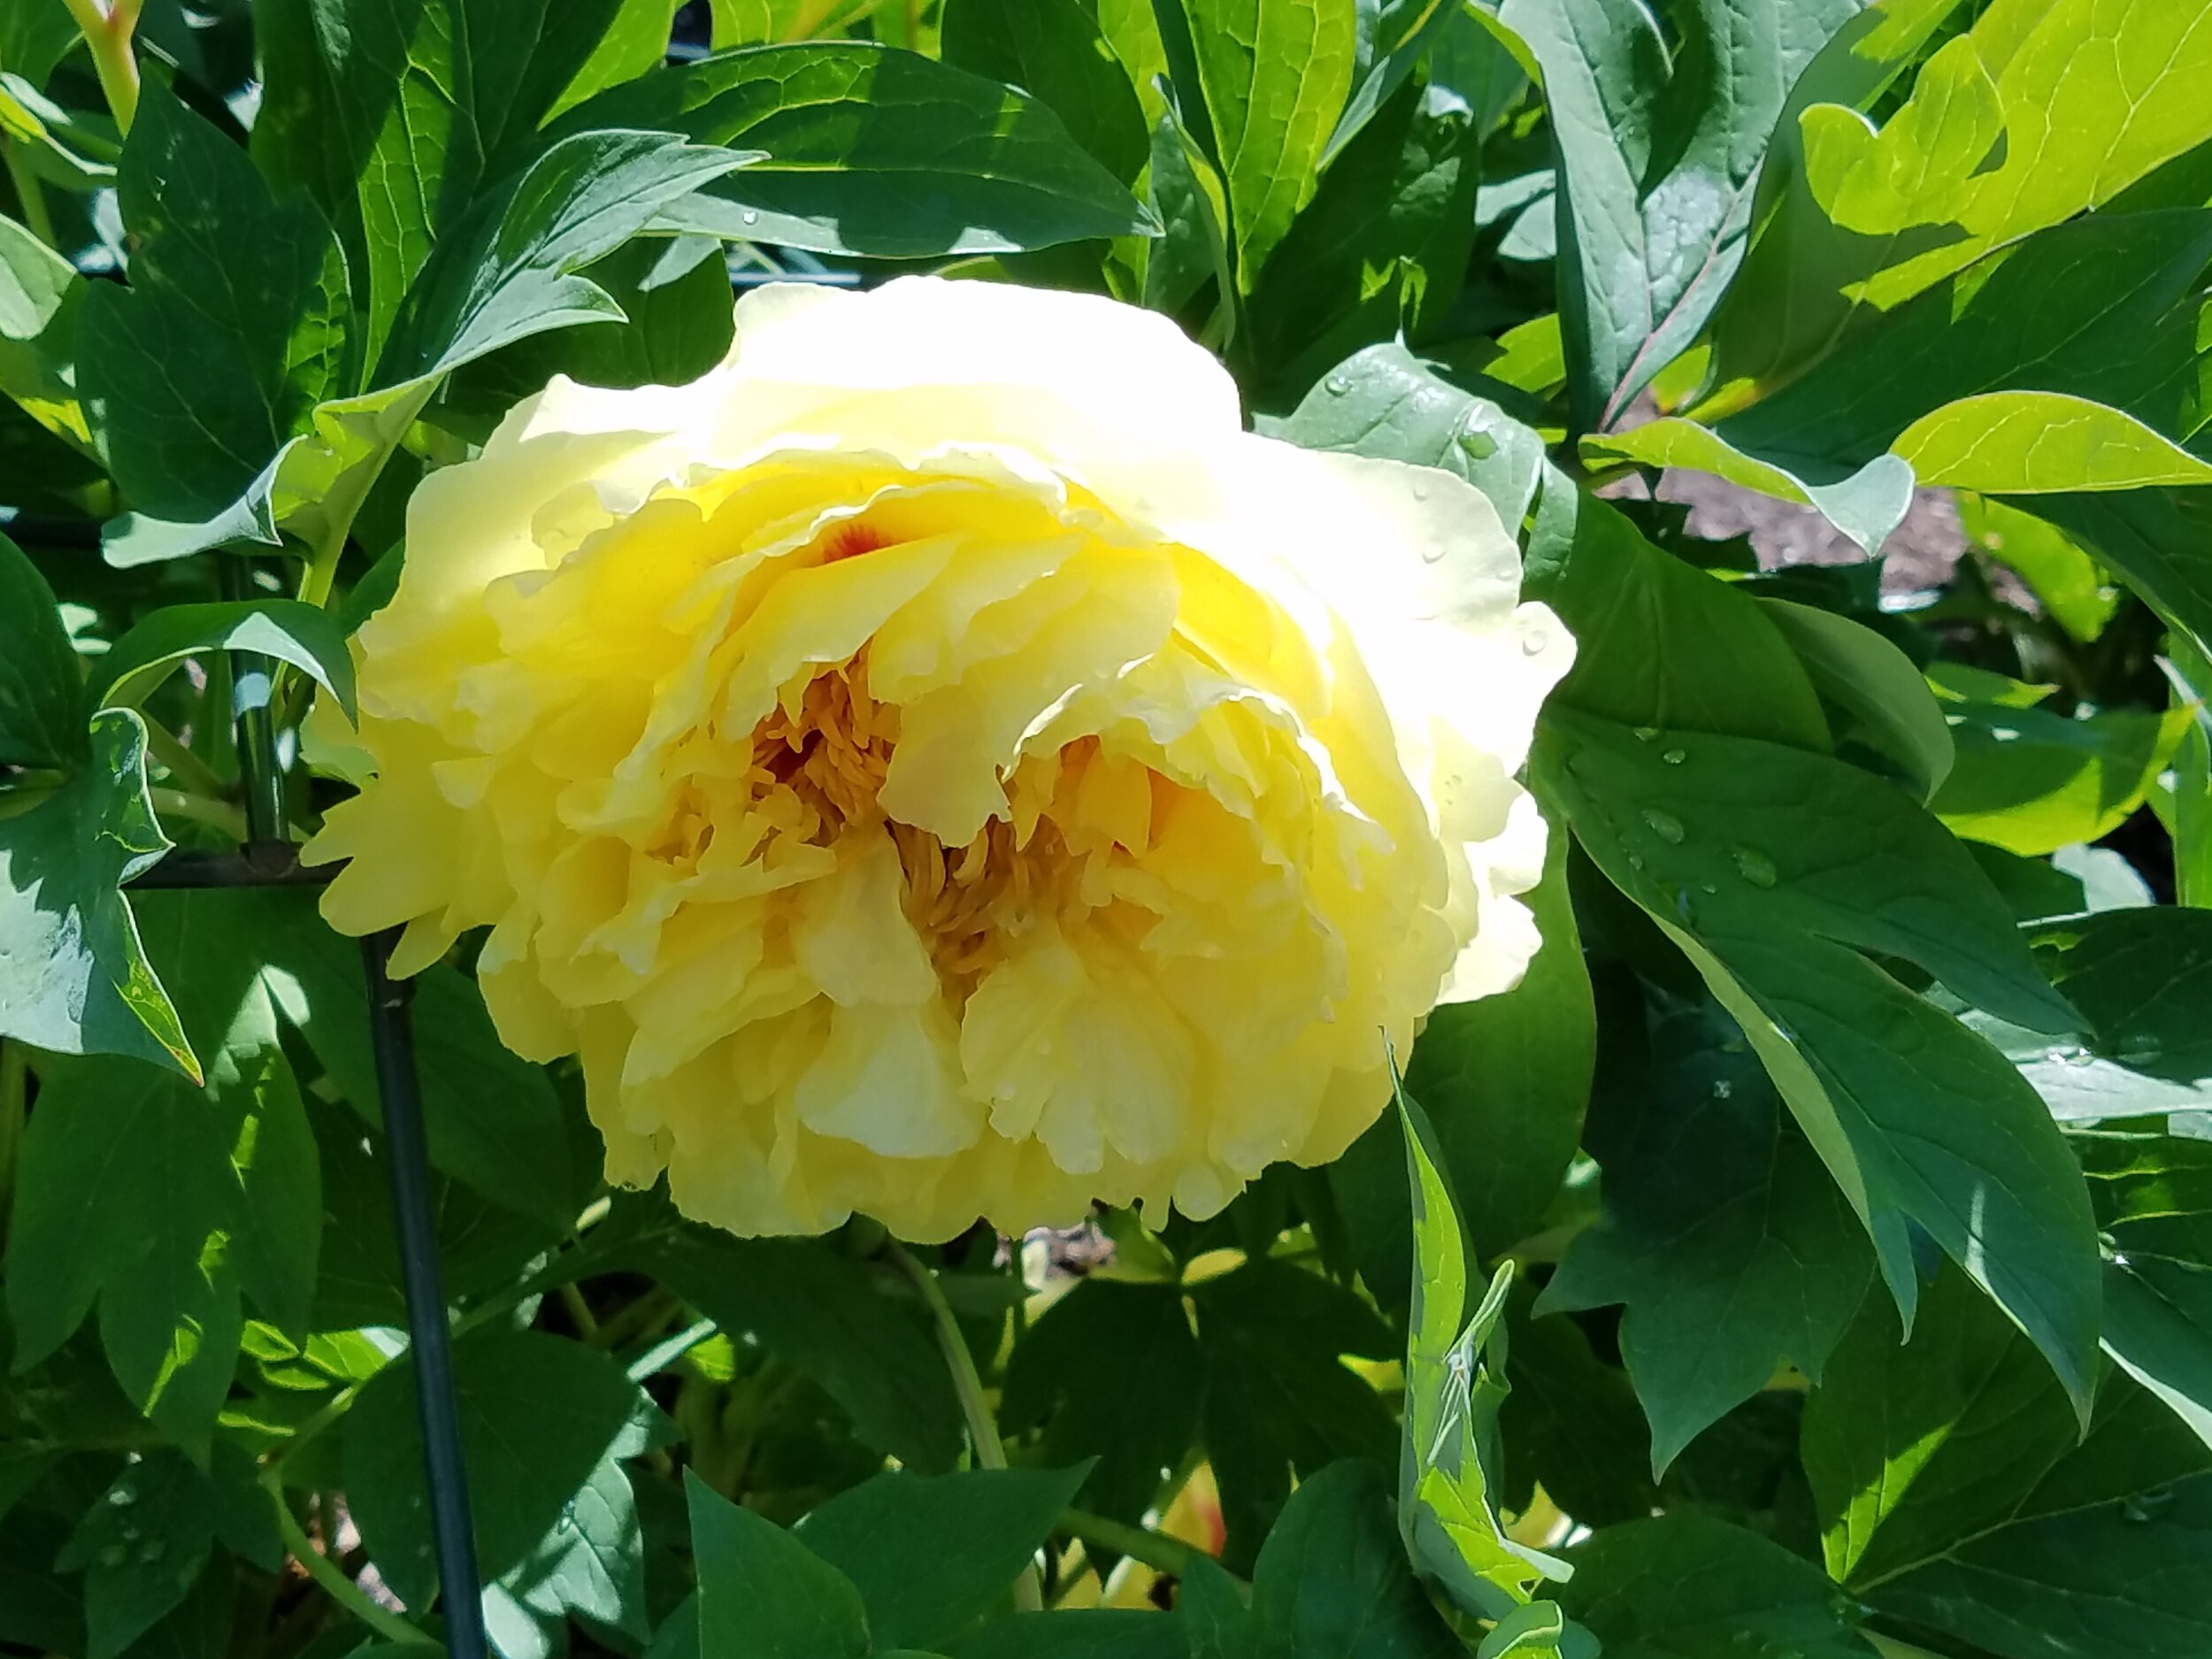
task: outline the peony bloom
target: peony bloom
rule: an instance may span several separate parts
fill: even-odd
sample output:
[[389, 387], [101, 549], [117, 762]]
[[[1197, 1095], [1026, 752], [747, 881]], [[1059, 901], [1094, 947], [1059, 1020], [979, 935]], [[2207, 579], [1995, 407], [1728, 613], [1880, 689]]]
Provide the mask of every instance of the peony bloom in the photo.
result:
[[1098, 298], [914, 278], [864, 295], [782, 285], [745, 297], [726, 363], [689, 387], [597, 390], [560, 380], [512, 411], [478, 459], [432, 475], [414, 496], [398, 593], [359, 633], [360, 743], [374, 774], [311, 844], [310, 861], [349, 860], [322, 904], [344, 932], [406, 925], [393, 971], [419, 971], [467, 929], [488, 924], [480, 980], [503, 1041], [535, 1060], [579, 1054], [612, 1180], [648, 1185], [664, 1170], [684, 1211], [739, 1233], [821, 1231], [861, 1210], [911, 1239], [944, 1239], [984, 1216], [1008, 1231], [1078, 1217], [1094, 1198], [1213, 1213], [1271, 1160], [1329, 1160], [1375, 1119], [1388, 1097], [1385, 1037], [1404, 1049], [1432, 1005], [1510, 987], [1539, 942], [1519, 894], [1540, 874], [1544, 824], [1513, 777], [1572, 643], [1542, 607], [1517, 604], [1518, 556], [1486, 497], [1444, 472], [1300, 449], [1242, 432], [1234, 384], [1162, 318]]

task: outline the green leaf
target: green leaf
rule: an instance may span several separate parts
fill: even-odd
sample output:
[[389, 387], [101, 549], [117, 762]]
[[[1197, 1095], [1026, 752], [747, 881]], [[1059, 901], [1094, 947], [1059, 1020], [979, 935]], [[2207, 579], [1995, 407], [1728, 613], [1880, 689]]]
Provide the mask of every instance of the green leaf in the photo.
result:
[[201, 1069], [169, 998], [147, 960], [122, 884], [152, 866], [171, 846], [156, 819], [145, 778], [146, 728], [132, 710], [107, 710], [93, 716], [83, 766], [51, 795], [0, 822], [0, 1033], [59, 1054], [125, 1054], [172, 1068], [196, 1083]]
[[[613, 298], [580, 272], [640, 233], [664, 208], [743, 164], [740, 154], [650, 132], [589, 130], [555, 142], [506, 185], [481, 200], [441, 240], [409, 292], [377, 364], [376, 382], [391, 388], [440, 375], [512, 342], [552, 327], [623, 317]], [[602, 96], [618, 96], [654, 81], [649, 77]]]
[[1187, 1659], [1190, 1652], [1178, 1619], [1159, 1613], [1114, 1609], [1083, 1609], [1047, 1613], [1025, 1613], [998, 1620], [949, 1647], [949, 1659]]
[[321, 1207], [315, 1149], [296, 1085], [277, 1040], [274, 1011], [261, 985], [246, 902], [234, 892], [150, 895], [141, 902], [150, 958], [175, 987], [183, 1029], [209, 1060], [204, 1094], [171, 1072], [111, 1058], [59, 1067], [47, 1079], [24, 1141], [5, 1289], [20, 1370], [55, 1351], [97, 1302], [103, 1340], [118, 1382], [178, 1443], [202, 1452], [229, 1387], [242, 1330], [242, 1295], [281, 1329], [303, 1333], [313, 1291]]
[[1647, 1516], [1658, 1508], [1659, 1495], [1651, 1480], [1651, 1437], [1643, 1407], [1624, 1370], [1600, 1361], [1578, 1322], [1568, 1317], [1529, 1317], [1533, 1294], [1518, 1286], [1509, 1305], [1512, 1314], [1507, 1375], [1511, 1389], [1500, 1408], [1499, 1425], [1503, 1453], [1500, 1508], [1525, 1511], [1540, 1482], [1550, 1499], [1579, 1524], [1598, 1526]]
[[2085, 1404], [2093, 1378], [2098, 1298], [2093, 1230], [2078, 1170], [2041, 1103], [1993, 1049], [1858, 953], [1864, 949], [1914, 962], [1970, 1003], [2030, 1027], [2066, 1032], [2079, 1018], [2037, 972], [2003, 903], [1959, 844], [1903, 794], [1846, 764], [1765, 742], [1689, 733], [1652, 733], [1651, 741], [1554, 706], [1534, 763], [1541, 793], [1570, 816], [1578, 840], [1608, 878], [1642, 907], [1686, 954], [1753, 1044], [1803, 1129], [1872, 1235], [1886, 1279], [1909, 1317], [1916, 1292], [1910, 1229], [1915, 1224], [1974, 1274], [2039, 1346], [2078, 1403]]
[[1115, 1519], [1134, 1522], [1154, 1505], [1163, 1483], [1162, 1470], [1179, 1467], [1197, 1432], [1202, 1375], [1199, 1351], [1179, 1287], [1092, 1277], [1073, 1286], [1023, 1332], [1009, 1359], [999, 1415], [1002, 1425], [1014, 1431], [1043, 1425], [1042, 1459], [1055, 1468], [1095, 1458], [1079, 1493], [1083, 1506]]
[[1911, 227], [1943, 223], [1958, 192], [1984, 165], [2002, 136], [2003, 118], [1998, 89], [1985, 66], [1974, 41], [1962, 35], [1943, 44], [1919, 69], [1911, 96], [1879, 131], [1856, 111], [1833, 104], [1815, 104], [1800, 115], [1807, 184], [1820, 207], [1839, 227], [1865, 235], [1893, 235]]
[[1849, 1604], [1816, 1567], [1753, 1532], [1696, 1515], [1670, 1515], [1603, 1529], [1571, 1552], [1575, 1575], [1557, 1594], [1559, 1605], [1601, 1640], [1605, 1659], [1678, 1659], [1736, 1652], [1792, 1654], [1805, 1659], [1871, 1659], [1876, 1650], [1854, 1629]]
[[[452, 968], [439, 964], [412, 979], [410, 1014], [432, 1164], [502, 1204], [566, 1229], [583, 1202], [557, 1098], [543, 1070], [515, 1056], [499, 1042], [474, 983]], [[374, 1057], [368, 1034], [367, 998], [358, 945], [324, 925], [305, 895], [260, 895], [255, 928], [274, 971], [272, 986], [285, 1018], [302, 1033], [340, 1094], [368, 1122], [380, 1122]]]
[[1306, 448], [1379, 457], [1443, 468], [1466, 480], [1489, 497], [1508, 528], [1518, 527], [1537, 492], [1544, 455], [1544, 443], [1537, 434], [1488, 399], [1466, 392], [1438, 376], [1401, 343], [1369, 346], [1341, 363], [1316, 386], [1272, 434]]
[[2146, 490], [2039, 495], [2018, 503], [2039, 518], [2055, 524], [2126, 581], [2145, 602], [2201, 649], [2212, 640], [2212, 490]]
[[36, 88], [43, 88], [56, 66], [67, 57], [81, 38], [73, 19], [65, 9], [12, 6], [0, 10], [0, 66]]
[[1501, 1618], [1528, 1600], [1531, 1587], [1546, 1576], [1564, 1576], [1558, 1563], [1507, 1538], [1490, 1495], [1499, 1405], [1505, 1395], [1502, 1322], [1512, 1263], [1502, 1264], [1477, 1308], [1468, 1310], [1466, 1242], [1425, 1118], [1400, 1089], [1397, 1097], [1412, 1199], [1415, 1255], [1406, 1359], [1406, 1395], [1397, 1499], [1397, 1525], [1407, 1555], [1463, 1613]]
[[79, 312], [79, 387], [102, 450], [119, 488], [139, 511], [177, 521], [211, 517], [241, 496], [321, 400], [349, 391], [352, 371], [344, 261], [322, 216], [302, 196], [275, 203], [246, 155], [165, 91], [150, 88], [130, 132], [118, 182], [120, 210], [135, 243], [129, 288], [102, 283], [86, 294]]
[[[1356, 58], [1356, 83], [1322, 157], [1325, 169], [1416, 71], [1422, 59], [1447, 40], [1463, 14], [1447, 0], [1382, 0], [1379, 4], [1361, 9]], [[1505, 57], [1505, 49], [1486, 30], [1477, 31], [1473, 51]]]
[[1148, 204], [1163, 227], [1160, 236], [1143, 247], [1141, 298], [1147, 308], [1171, 315], [1180, 313], [1211, 278], [1215, 282], [1219, 315], [1233, 313], [1233, 281], [1227, 236], [1227, 202], [1217, 174], [1170, 111], [1159, 116], [1151, 135]]
[[1361, 1459], [1334, 1463], [1302, 1481], [1271, 1531], [1254, 1570], [1253, 1611], [1263, 1629], [1266, 1652], [1287, 1659], [1463, 1659], [1464, 1647], [1436, 1612], [1408, 1563], [1391, 1517], [1388, 1482], [1379, 1466]]
[[1440, 1162], [1476, 1256], [1486, 1261], [1502, 1254], [1536, 1231], [1578, 1148], [1589, 1092], [1598, 1031], [1591, 988], [1566, 886], [1567, 834], [1554, 826], [1541, 882], [1523, 898], [1533, 912], [1543, 944], [1518, 985], [1506, 994], [1434, 1010], [1412, 1051], [1404, 1076], [1406, 1092], [1426, 1110]]
[[76, 312], [87, 287], [73, 266], [18, 222], [0, 216], [0, 389], [46, 428], [81, 448], [89, 449], [89, 434], [74, 385]]
[[1507, 0], [1497, 13], [1540, 64], [1560, 162], [1561, 313], [1569, 348], [1571, 421], [1580, 431], [1609, 429], [1654, 375], [1694, 342], [1742, 260], [1759, 165], [1793, 80], [1822, 44], [1859, 9], [1855, 0], [1809, 0], [1787, 10], [1737, 0], [1703, 0], [1682, 9], [1680, 45], [1671, 54], [1655, 17], [1637, 0]]
[[247, 651], [275, 658], [302, 670], [336, 698], [349, 719], [355, 718], [353, 663], [337, 620], [319, 607], [294, 601], [258, 600], [165, 606], [147, 615], [98, 659], [99, 686], [96, 700], [104, 708], [142, 704], [184, 657], [220, 651]]
[[1149, 157], [1148, 120], [1132, 80], [1103, 34], [1095, 0], [950, 0], [944, 9], [941, 51], [943, 62], [986, 79], [1023, 88], [1059, 118], [1074, 142], [1124, 185], [1133, 184]]
[[[2212, 72], [2212, 42], [2188, 9], [2150, 0], [2110, 5], [2090, 0], [2058, 0], [2044, 7], [2000, 7], [1978, 19], [1969, 38], [1994, 88], [2005, 130], [1996, 165], [1963, 173], [1941, 214], [1947, 231], [1925, 249], [1908, 243], [1893, 264], [1886, 247], [1863, 292], [1866, 302], [1886, 308], [1967, 265], [1988, 250], [2106, 202], [2153, 168], [2212, 136], [2212, 114], [2200, 95], [2204, 75]], [[1939, 106], [1932, 119], [1959, 118], [1961, 83], [1969, 77], [1956, 48], [1930, 62], [1944, 70], [1932, 81], [1925, 68], [1913, 95]], [[1894, 118], [1924, 130], [1932, 123], [1909, 103]], [[1970, 125], [1978, 131], [1987, 114], [1978, 107]]]
[[685, 1478], [699, 1581], [698, 1605], [701, 1650], [719, 1659], [865, 1659], [872, 1648], [860, 1592], [849, 1578], [809, 1550], [793, 1533], [720, 1497], [688, 1470]]
[[1618, 511], [1550, 472], [1526, 555], [1529, 595], [1552, 604], [1578, 641], [1575, 665], [1552, 700], [1639, 729], [1727, 733], [1825, 753], [1829, 731], [1812, 683], [1784, 635], [1752, 597], [1659, 551]]
[[212, 1549], [211, 1515], [217, 1494], [207, 1476], [180, 1452], [164, 1448], [127, 1466], [86, 1513], [54, 1564], [63, 1571], [84, 1571], [88, 1659], [113, 1659], [190, 1594]]
[[1909, 461], [1920, 481], [2004, 492], [2127, 488], [2139, 482], [2195, 481], [2204, 465], [2174, 448], [2193, 427], [2193, 377], [2174, 372], [2197, 354], [2198, 277], [2212, 256], [2212, 210], [2175, 210], [2088, 219], [2037, 233], [1847, 335], [1833, 354], [1780, 391], [1717, 425], [1717, 436], [1736, 449], [1781, 465], [1859, 466], [1888, 449]]
[[1443, 85], [1409, 83], [1343, 150], [1249, 286], [1250, 352], [1262, 382], [1290, 389], [1308, 387], [1320, 372], [1363, 343], [1431, 333], [1448, 315], [1459, 294], [1476, 231], [1473, 209], [1479, 172], [1479, 135], [1465, 102]]
[[1957, 1271], [1947, 1271], [1925, 1289], [1910, 1341], [1901, 1343], [1895, 1312], [1879, 1297], [1870, 1297], [1847, 1339], [1838, 1347], [1805, 1410], [1801, 1449], [1822, 1523], [1824, 1552], [1831, 1575], [1852, 1585], [1880, 1580], [2003, 1521], [2077, 1441], [2078, 1425], [2067, 1396], [2026, 1339]]
[[[636, 1427], [641, 1395], [614, 1361], [578, 1343], [536, 1332], [487, 1330], [456, 1342], [453, 1355], [455, 1386], [479, 1561], [486, 1580], [500, 1579], [543, 1557], [543, 1548], [565, 1521], [572, 1531], [585, 1504], [626, 1506], [627, 1491], [616, 1460], [645, 1449], [646, 1438]], [[422, 1446], [413, 1363], [404, 1359], [385, 1367], [364, 1384], [345, 1421], [345, 1487], [350, 1509], [385, 1583], [410, 1607], [426, 1605], [437, 1583], [429, 1511], [422, 1484]], [[642, 1563], [633, 1542], [615, 1570], [641, 1576]], [[641, 1580], [618, 1587], [624, 1600], [642, 1604]], [[622, 1514], [616, 1531], [634, 1537], [634, 1511]]]
[[2120, 595], [2090, 555], [2054, 525], [1996, 499], [1965, 491], [1957, 497], [1962, 529], [1970, 541], [2019, 576], [2046, 611], [2077, 641], [2086, 643], [2096, 640], [2118, 607]]
[[1930, 804], [1954, 833], [2031, 856], [2049, 854], [2062, 847], [2097, 841], [2134, 815], [2193, 718], [2186, 708], [2154, 713], [2126, 710], [2070, 718], [2039, 709], [1954, 701], [1945, 704], [1956, 745], [1956, 764]]
[[586, 101], [552, 129], [571, 134], [608, 127], [677, 130], [696, 142], [761, 153], [757, 159], [680, 206], [664, 223], [709, 234], [827, 252], [883, 257], [934, 257], [950, 254], [1008, 252], [1153, 229], [1143, 211], [1111, 173], [1079, 149], [1050, 110], [1020, 93], [933, 61], [857, 42], [754, 47], [657, 71]]
[[10, 539], [0, 534], [0, 764], [70, 770], [84, 760], [88, 749], [81, 673], [66, 630], [62, 625], [54, 595], [41, 572]]
[[857, 1586], [878, 1647], [937, 1647], [993, 1609], [1028, 1565], [1089, 1471], [1079, 1466], [1055, 1471], [979, 1470], [933, 1477], [889, 1471], [838, 1496], [807, 1517], [795, 1530], [800, 1540]]
[[1386, 1458], [1396, 1437], [1396, 1425], [1374, 1390], [1340, 1363], [1346, 1353], [1378, 1359], [1394, 1356], [1398, 1345], [1386, 1326], [1358, 1296], [1310, 1272], [1280, 1262], [1259, 1258], [1190, 1289], [1205, 1371], [1201, 1411], [1204, 1441], [1218, 1483], [1226, 1538], [1222, 1560], [1233, 1571], [1249, 1565], [1293, 1488], [1294, 1475], [1303, 1479], [1343, 1457]]
[[1229, 204], [1234, 270], [1240, 291], [1250, 293], [1266, 260], [1315, 193], [1321, 160], [1351, 91], [1356, 37], [1356, 6], [1349, 0], [1156, 0], [1155, 6], [1184, 119], [1197, 134], [1201, 149], [1220, 171]]
[[1955, 765], [1956, 747], [1942, 706], [1932, 694], [1925, 678], [1901, 649], [1876, 631], [1832, 612], [1777, 598], [1762, 597], [1762, 611], [1788, 640], [1816, 686], [1830, 703], [1855, 718], [1853, 726], [1840, 733], [1846, 739], [1855, 737], [1898, 763], [1924, 803], [1935, 795]]
[[1894, 455], [1878, 455], [1855, 469], [1810, 461], [1795, 462], [1796, 471], [1746, 454], [1709, 428], [1677, 417], [1663, 417], [1622, 433], [1583, 437], [1578, 449], [1586, 460], [1623, 459], [1653, 466], [1685, 468], [1709, 472], [1736, 485], [1818, 511], [1847, 537], [1870, 556], [1878, 555], [1912, 503], [1915, 480], [1912, 466]]
[[1732, 1022], [1710, 1009], [1661, 1016], [1652, 1034], [1649, 1074], [1619, 1078], [1599, 1097], [1587, 1141], [1603, 1168], [1603, 1211], [1597, 1224], [1577, 1238], [1538, 1302], [1539, 1313], [1624, 1302], [1619, 1348], [1651, 1424], [1655, 1479], [1695, 1435], [1766, 1386], [1779, 1363], [1792, 1363], [1814, 1381], [1857, 1310], [1870, 1278], [1871, 1260], [1851, 1210]]
[[2107, 1352], [2207, 1444], [2212, 1446], [2212, 1302], [2202, 1266], [2212, 1245], [2212, 1141], [2155, 1131], [2154, 1118], [2135, 1123], [2114, 1125], [2075, 1136], [2099, 1217], [2114, 1247], [2105, 1270], [2104, 1340]]
[[655, 1274], [736, 1340], [741, 1333], [812, 1379], [844, 1409], [862, 1439], [922, 1473], [952, 1470], [965, 1440], [959, 1404], [925, 1319], [912, 1302], [888, 1295], [865, 1266], [815, 1240], [735, 1239], [689, 1231], [637, 1255], [636, 1265]]

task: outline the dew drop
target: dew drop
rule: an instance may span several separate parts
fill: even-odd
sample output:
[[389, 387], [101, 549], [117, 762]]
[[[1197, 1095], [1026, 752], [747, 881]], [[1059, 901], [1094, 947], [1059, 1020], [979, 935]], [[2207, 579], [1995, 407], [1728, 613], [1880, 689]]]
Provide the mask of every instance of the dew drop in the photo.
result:
[[1424, 562], [1432, 565], [1440, 563], [1447, 556], [1448, 549], [1448, 544], [1440, 537], [1423, 543], [1421, 557]]
[[1701, 891], [1709, 895], [1717, 895], [1719, 889], [1717, 884], [1710, 882], [1700, 882], [1699, 887]]
[[572, 1502], [564, 1506], [557, 1525], [557, 1531], [562, 1533], [570, 1533], [578, 1530], [573, 1502]]
[[1718, 1079], [1712, 1084], [1711, 1092], [1713, 1098], [1725, 1101], [1732, 1096], [1732, 1082], [1726, 1079]]
[[1634, 728], [1634, 735], [1638, 740], [1647, 743], [1657, 741], [1661, 734], [1659, 729], [1655, 726], [1646, 726]]
[[1740, 876], [1753, 886], [1766, 888], [1775, 887], [1778, 878], [1778, 872], [1771, 859], [1763, 853], [1749, 848], [1738, 848], [1732, 851], [1732, 860]]
[[2086, 1048], [2078, 1044], [2055, 1045], [2047, 1052], [2047, 1057], [2049, 1061], [2077, 1066], [2084, 1066], [2092, 1064], [2095, 1056]]
[[165, 1554], [165, 1542], [157, 1539], [146, 1543], [138, 1552], [137, 1560], [140, 1564], [151, 1564], [159, 1561]]
[[1658, 810], [1647, 808], [1640, 812], [1643, 820], [1652, 832], [1668, 843], [1678, 845], [1684, 840], [1685, 829], [1680, 820], [1670, 814]]
[[123, 1565], [127, 1558], [127, 1551], [119, 1546], [110, 1546], [97, 1552], [96, 1558], [98, 1564], [106, 1568], [118, 1568]]
[[1549, 646], [1548, 635], [1540, 628], [1534, 628], [1524, 634], [1519, 645], [1525, 656], [1533, 658], [1541, 656]]
[[1331, 375], [1324, 381], [1324, 388], [1329, 395], [1340, 396], [1349, 391], [1351, 383], [1348, 379], [1340, 375]]
[[1645, 862], [1640, 855], [1632, 853], [1628, 856], [1627, 862], [1632, 870], [1641, 872], [1645, 866]]
[[756, 210], [747, 209], [742, 211], [741, 217], [741, 222], [747, 225], [757, 224], [759, 218], [759, 214]]
[[1498, 443], [1486, 433], [1470, 429], [1463, 431], [1456, 439], [1457, 447], [1472, 460], [1487, 459], [1496, 452]]
[[1410, 492], [1413, 499], [1417, 502], [1425, 502], [1430, 498], [1431, 487], [1425, 479], [1416, 478], [1410, 484]]
[[1686, 751], [1679, 748], [1671, 748], [1663, 752], [1661, 757], [1663, 763], [1671, 765], [1680, 765], [1686, 761]]

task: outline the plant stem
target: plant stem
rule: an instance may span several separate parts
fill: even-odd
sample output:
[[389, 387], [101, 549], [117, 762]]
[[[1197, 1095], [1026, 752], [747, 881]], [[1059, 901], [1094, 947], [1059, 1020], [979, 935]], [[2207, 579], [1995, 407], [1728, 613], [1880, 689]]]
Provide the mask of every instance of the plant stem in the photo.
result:
[[63, 0], [87, 42], [102, 88], [119, 131], [127, 136], [139, 102], [140, 77], [132, 45], [142, 0], [113, 0], [104, 12], [97, 0]]
[[433, 1638], [404, 1618], [375, 1603], [335, 1563], [314, 1547], [279, 1491], [277, 1507], [280, 1530], [287, 1550], [335, 1602], [383, 1640], [401, 1645], [432, 1647], [439, 1646]]
[[150, 755], [169, 771], [178, 786], [194, 794], [213, 797], [221, 795], [225, 787], [221, 780], [207, 764], [162, 724], [139, 710], [148, 733]]
[[248, 839], [249, 828], [243, 811], [231, 803], [165, 787], [152, 787], [148, 793], [157, 812], [205, 824], [224, 832], [242, 844]]
[[[947, 1364], [968, 1428], [977, 1465], [983, 1470], [1004, 1470], [1007, 1466], [1002, 1442], [967, 1342], [937, 1278], [894, 1240], [886, 1242], [887, 1256], [916, 1286], [930, 1314], [938, 1343]], [[1033, 1562], [1017, 1582], [1014, 1597], [1018, 1610], [1033, 1611], [1042, 1609], [1041, 1588]]]
[[1055, 1530], [1089, 1545], [1095, 1545], [1136, 1560], [1164, 1573], [1179, 1577], [1187, 1572], [1192, 1561], [1203, 1552], [1188, 1543], [1144, 1527], [1120, 1522], [1071, 1507], [1062, 1513]]
[[19, 140], [0, 140], [0, 152], [4, 152], [7, 170], [22, 210], [25, 224], [50, 248], [56, 247], [56, 233], [40, 180], [23, 157]]

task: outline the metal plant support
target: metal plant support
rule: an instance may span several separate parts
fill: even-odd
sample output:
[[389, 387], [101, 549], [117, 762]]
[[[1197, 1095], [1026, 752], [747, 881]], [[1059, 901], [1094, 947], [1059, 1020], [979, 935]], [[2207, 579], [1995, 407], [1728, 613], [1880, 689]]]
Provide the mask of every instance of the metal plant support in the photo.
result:
[[[362, 941], [368, 1010], [424, 1448], [424, 1463], [442, 1594], [446, 1643], [451, 1659], [486, 1659], [481, 1595], [454, 1385], [450, 1336], [429, 1193], [429, 1173], [418, 1071], [408, 1008], [411, 987], [388, 978], [386, 968], [397, 930]], [[282, 772], [274, 750], [274, 664], [258, 655], [233, 652], [234, 721], [250, 838], [239, 853], [224, 855], [173, 851], [132, 885], [138, 888], [175, 889], [324, 885], [328, 876], [302, 867], [285, 832]], [[233, 555], [223, 561], [222, 582], [227, 597], [244, 597], [249, 561]]]

